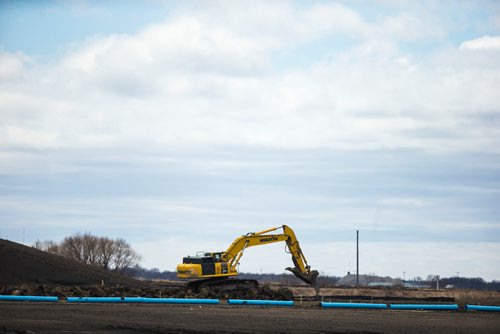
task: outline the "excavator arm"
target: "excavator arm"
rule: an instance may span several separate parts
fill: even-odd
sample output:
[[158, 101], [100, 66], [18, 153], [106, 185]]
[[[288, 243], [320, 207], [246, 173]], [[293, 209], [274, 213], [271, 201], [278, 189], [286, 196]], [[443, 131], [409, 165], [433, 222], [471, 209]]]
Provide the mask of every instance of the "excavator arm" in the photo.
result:
[[[254, 233], [249, 233], [238, 238], [230, 245], [226, 251], [222, 253], [222, 260], [227, 262], [232, 271], [236, 271], [240, 260], [246, 248], [284, 241], [286, 243], [289, 253], [291, 254], [294, 267], [288, 267], [285, 269], [292, 272], [298, 278], [309, 284], [314, 285], [319, 272], [315, 270], [311, 270], [293, 230], [286, 225], [281, 226]], [[272, 234], [270, 233], [283, 228], [283, 233]]]

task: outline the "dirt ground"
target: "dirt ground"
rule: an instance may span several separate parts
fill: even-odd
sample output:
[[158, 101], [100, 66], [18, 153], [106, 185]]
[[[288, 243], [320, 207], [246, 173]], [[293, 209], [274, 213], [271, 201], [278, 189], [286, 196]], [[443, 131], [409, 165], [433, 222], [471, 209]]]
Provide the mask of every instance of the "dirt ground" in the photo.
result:
[[117, 304], [85, 304], [10, 302], [0, 302], [0, 333], [181, 333], [482, 333], [500, 333], [500, 314], [491, 313], [441, 312], [374, 310], [339, 310], [315, 308], [237, 307], [226, 305], [214, 305], [200, 306]]

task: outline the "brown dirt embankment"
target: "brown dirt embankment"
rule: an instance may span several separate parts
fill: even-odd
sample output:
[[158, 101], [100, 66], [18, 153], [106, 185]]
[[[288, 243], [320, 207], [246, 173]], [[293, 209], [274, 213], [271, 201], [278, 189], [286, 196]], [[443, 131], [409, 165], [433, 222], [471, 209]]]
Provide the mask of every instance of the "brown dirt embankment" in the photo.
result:
[[81, 263], [64, 257], [48, 253], [20, 244], [11, 241], [0, 239], [0, 285], [39, 284], [78, 285], [94, 285], [103, 283], [107, 285], [125, 285], [130, 287], [143, 286], [144, 283], [126, 276], [99, 268]]

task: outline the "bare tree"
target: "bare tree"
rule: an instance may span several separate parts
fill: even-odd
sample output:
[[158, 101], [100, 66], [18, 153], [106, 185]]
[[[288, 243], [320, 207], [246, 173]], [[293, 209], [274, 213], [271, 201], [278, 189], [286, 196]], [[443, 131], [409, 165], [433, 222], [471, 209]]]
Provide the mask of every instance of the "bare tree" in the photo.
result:
[[59, 254], [60, 250], [59, 245], [55, 242], [51, 240], [46, 240], [40, 241], [42, 240], [37, 240], [33, 246], [34, 248], [50, 253], [55, 254]]
[[83, 243], [83, 236], [79, 233], [65, 238], [60, 245], [61, 255], [71, 258], [80, 262], [86, 263], [85, 259]]
[[82, 240], [82, 244], [83, 262], [88, 264], [97, 265], [98, 263], [98, 248], [99, 238], [90, 234], [91, 233], [86, 233], [81, 236]]
[[100, 237], [98, 243], [97, 247], [98, 257], [98, 265], [102, 267], [107, 270], [109, 270], [116, 250], [116, 246], [114, 241], [106, 237]]
[[124, 239], [117, 239], [115, 242], [115, 250], [113, 258], [113, 266], [114, 266], [113, 270], [118, 271], [123, 271], [127, 268], [139, 263], [140, 257], [131, 247]]
[[123, 271], [128, 268], [138, 264], [141, 258], [124, 239], [119, 239], [113, 240], [106, 237], [98, 237], [89, 233], [77, 234], [64, 238], [60, 244], [48, 240], [44, 241], [38, 241], [32, 246], [38, 249], [70, 258], [83, 263], [98, 266], [108, 270]]
[[439, 276], [438, 275], [430, 274], [429, 274], [426, 279], [426, 281], [431, 282], [435, 281], [437, 280]]

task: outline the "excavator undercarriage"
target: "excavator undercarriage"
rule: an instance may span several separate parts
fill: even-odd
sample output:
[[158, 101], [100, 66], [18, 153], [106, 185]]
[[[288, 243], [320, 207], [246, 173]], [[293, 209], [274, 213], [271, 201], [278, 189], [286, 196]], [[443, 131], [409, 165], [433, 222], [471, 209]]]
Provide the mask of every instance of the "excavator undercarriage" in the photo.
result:
[[225, 278], [210, 278], [208, 279], [194, 280], [187, 283], [187, 288], [192, 290], [194, 292], [198, 292], [204, 288], [211, 290], [216, 290], [219, 292], [239, 290], [258, 289], [259, 287], [259, 283], [257, 280], [247, 279]]

